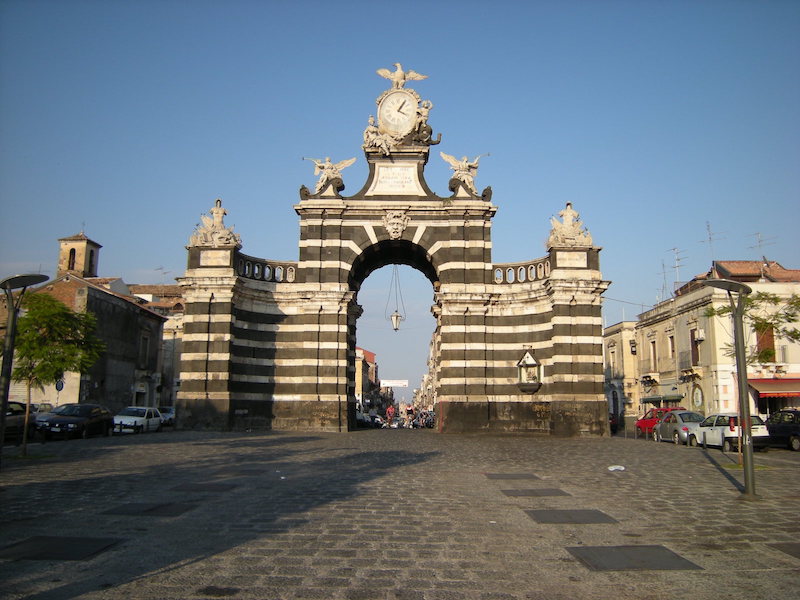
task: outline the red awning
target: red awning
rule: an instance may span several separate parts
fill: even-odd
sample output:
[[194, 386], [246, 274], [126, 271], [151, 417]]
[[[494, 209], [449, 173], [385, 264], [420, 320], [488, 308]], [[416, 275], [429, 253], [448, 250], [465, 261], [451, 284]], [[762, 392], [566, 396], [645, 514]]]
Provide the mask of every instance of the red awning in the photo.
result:
[[780, 379], [775, 378], [771, 379], [748, 379], [749, 386], [759, 393], [759, 397], [800, 397], [800, 379]]

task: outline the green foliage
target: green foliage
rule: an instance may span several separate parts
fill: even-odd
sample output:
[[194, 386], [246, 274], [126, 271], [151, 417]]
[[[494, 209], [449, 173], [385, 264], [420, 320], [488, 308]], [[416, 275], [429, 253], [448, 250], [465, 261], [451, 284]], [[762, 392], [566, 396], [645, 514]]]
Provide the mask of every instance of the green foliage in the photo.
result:
[[[777, 339], [782, 339], [795, 343], [800, 342], [800, 330], [796, 325], [800, 317], [800, 296], [793, 294], [788, 298], [784, 298], [772, 293], [760, 291], [745, 297], [744, 306], [744, 322], [752, 328], [758, 337], [772, 335]], [[774, 348], [764, 348], [749, 355], [748, 362], [768, 363], [776, 361]], [[706, 317], [727, 316], [732, 313], [732, 307], [727, 304], [716, 308], [708, 308], [704, 313]]]
[[40, 388], [57, 382], [67, 371], [87, 372], [106, 348], [95, 334], [96, 326], [94, 315], [87, 313], [76, 313], [55, 298], [43, 293], [34, 293], [24, 297], [23, 307], [27, 312], [18, 319], [13, 377], [14, 381], [25, 382], [30, 387]]

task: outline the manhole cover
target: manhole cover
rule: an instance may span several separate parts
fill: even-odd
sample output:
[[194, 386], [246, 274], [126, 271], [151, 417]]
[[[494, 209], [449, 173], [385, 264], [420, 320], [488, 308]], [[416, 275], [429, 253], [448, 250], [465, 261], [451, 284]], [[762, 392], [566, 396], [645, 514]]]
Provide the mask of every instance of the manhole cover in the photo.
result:
[[537, 480], [540, 478], [534, 474], [526, 473], [486, 473], [486, 478], [493, 480]]
[[142, 516], [169, 517], [179, 516], [197, 507], [197, 504], [179, 503], [158, 504], [148, 503], [128, 503], [116, 507], [104, 512], [103, 514], [108, 514]]
[[95, 538], [73, 537], [35, 536], [0, 549], [0, 558], [5, 559], [19, 560], [23, 559], [32, 560], [63, 560], [74, 561], [85, 560], [108, 549], [112, 546], [125, 540], [118, 538]]
[[525, 510], [529, 516], [539, 523], [550, 524], [594, 524], [617, 523], [616, 520], [601, 511], [593, 509], [557, 510], [549, 509]]
[[699, 566], [687, 560], [663, 546], [657, 545], [634, 545], [626, 546], [567, 547], [567, 550], [587, 567], [592, 570], [597, 571], [645, 570], [703, 570]]
[[569, 494], [560, 489], [550, 488], [539, 488], [537, 489], [511, 489], [501, 490], [502, 493], [510, 497], [534, 497], [557, 496], [569, 496]]
[[800, 543], [796, 542], [788, 542], [784, 543], [771, 543], [766, 545], [781, 551], [794, 557], [800, 559]]
[[202, 492], [220, 492], [229, 491], [237, 487], [237, 484], [217, 483], [185, 483], [171, 489], [175, 491]]

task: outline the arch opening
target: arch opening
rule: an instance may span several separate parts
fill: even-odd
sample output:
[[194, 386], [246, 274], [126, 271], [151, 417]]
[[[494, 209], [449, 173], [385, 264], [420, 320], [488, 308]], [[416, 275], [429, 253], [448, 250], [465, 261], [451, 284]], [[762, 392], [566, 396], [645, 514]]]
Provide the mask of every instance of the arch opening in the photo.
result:
[[439, 278], [435, 268], [428, 257], [426, 252], [420, 245], [404, 240], [384, 240], [370, 246], [363, 251], [353, 262], [348, 281], [349, 288], [357, 293], [365, 279], [375, 270], [388, 265], [396, 264], [409, 266], [419, 271], [433, 284], [434, 288], [438, 287]]
[[[394, 331], [387, 315], [395, 309], [395, 298], [392, 293], [392, 262], [374, 269], [361, 284], [357, 294], [358, 316], [353, 324], [350, 351], [355, 357], [354, 379], [349, 380], [349, 387], [355, 391], [356, 427], [362, 426], [359, 417], [376, 415], [385, 420], [386, 410], [390, 404], [394, 406], [397, 416], [406, 415], [408, 407], [413, 406], [417, 409], [435, 410], [436, 396], [435, 373], [439, 358], [435, 342], [437, 321], [431, 310], [435, 289], [429, 278], [416, 267], [409, 265], [400, 265], [399, 270], [404, 320], [398, 331]], [[364, 357], [371, 357], [375, 362], [374, 380], [370, 381], [362, 364]], [[406, 380], [407, 387], [390, 384]], [[429, 336], [419, 334], [427, 330]]]

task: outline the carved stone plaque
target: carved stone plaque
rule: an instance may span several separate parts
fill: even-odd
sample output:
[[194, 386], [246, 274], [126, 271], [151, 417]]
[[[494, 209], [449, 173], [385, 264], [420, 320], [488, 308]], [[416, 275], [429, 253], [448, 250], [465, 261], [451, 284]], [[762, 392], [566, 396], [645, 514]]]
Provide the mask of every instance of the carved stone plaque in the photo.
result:
[[230, 266], [231, 256], [231, 251], [227, 250], [203, 250], [200, 255], [200, 266], [207, 267], [226, 267]]
[[587, 268], [588, 264], [586, 252], [578, 252], [556, 251], [556, 260], [558, 267]]
[[391, 164], [376, 164], [374, 180], [365, 195], [424, 195], [425, 193], [419, 181], [416, 162], [398, 162]]

